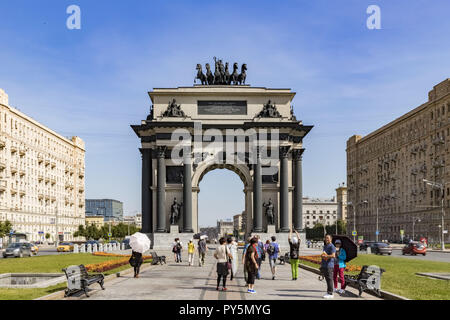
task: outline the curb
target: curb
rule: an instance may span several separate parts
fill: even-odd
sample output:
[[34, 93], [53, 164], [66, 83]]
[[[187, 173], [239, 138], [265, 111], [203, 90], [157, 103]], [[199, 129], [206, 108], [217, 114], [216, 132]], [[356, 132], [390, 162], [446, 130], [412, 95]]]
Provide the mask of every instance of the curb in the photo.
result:
[[[381, 298], [385, 300], [412, 300], [405, 297], [401, 296], [382, 290], [380, 290], [381, 294]], [[321, 275], [321, 274], [320, 270], [306, 265], [300, 263], [299, 266], [301, 268], [319, 275]], [[370, 292], [363, 292], [365, 293], [374, 296], [378, 297], [377, 295], [369, 291]], [[357, 288], [356, 286], [351, 283], [347, 285], [353, 288]]]
[[[32, 300], [60, 300], [64, 299], [65, 292], [65, 288], [64, 290], [58, 291], [45, 296], [39, 297]], [[134, 268], [129, 268], [119, 272], [105, 276], [104, 280], [104, 284], [112, 280], [128, 274], [134, 272]], [[147, 263], [142, 265], [140, 270], [143, 271], [151, 267], [151, 263]]]
[[[447, 249], [443, 251], [441, 250], [432, 249], [430, 250], [427, 249], [427, 252], [433, 252], [442, 253], [446, 253], [450, 254], [450, 250], [447, 250]], [[392, 248], [392, 250], [402, 250], [402, 248]]]

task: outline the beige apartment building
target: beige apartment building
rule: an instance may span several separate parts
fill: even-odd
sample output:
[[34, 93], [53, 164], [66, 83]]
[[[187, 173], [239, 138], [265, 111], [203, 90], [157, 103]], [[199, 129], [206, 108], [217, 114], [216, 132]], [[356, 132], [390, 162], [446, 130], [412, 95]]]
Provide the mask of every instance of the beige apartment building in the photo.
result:
[[[349, 234], [352, 230], [354, 221], [357, 233], [367, 239], [375, 240], [378, 220], [379, 239], [400, 240], [402, 234], [407, 238], [424, 236], [429, 238], [429, 242], [440, 242], [441, 228], [449, 230], [450, 218], [450, 177], [450, 78], [434, 86], [429, 93], [427, 102], [364, 137], [357, 135], [351, 137], [347, 142], [347, 177], [349, 210], [347, 219]], [[441, 220], [441, 204], [442, 196], [439, 189], [434, 189], [425, 183], [423, 179], [445, 184], [444, 197], [445, 222], [443, 227]], [[450, 240], [448, 233], [444, 235], [445, 242]]]
[[95, 226], [99, 229], [105, 224], [104, 218], [105, 217], [101, 215], [99, 216], [86, 216], [85, 219], [85, 223], [86, 227], [90, 225], [94, 225]]
[[13, 224], [13, 228], [16, 233], [25, 233], [29, 241], [45, 240], [45, 234], [50, 234], [49, 241], [62, 240], [75, 240], [73, 234], [80, 224], [85, 225], [85, 182], [84, 178], [85, 164], [85, 152], [84, 143], [79, 137], [66, 138], [49, 129], [13, 107], [9, 106], [7, 93], [0, 89], [0, 221], [8, 220]]

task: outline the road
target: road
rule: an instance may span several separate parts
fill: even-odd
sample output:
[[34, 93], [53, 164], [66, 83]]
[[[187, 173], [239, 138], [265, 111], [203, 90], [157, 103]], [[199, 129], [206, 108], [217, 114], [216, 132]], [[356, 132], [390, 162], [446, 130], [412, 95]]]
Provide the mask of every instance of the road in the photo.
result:
[[[40, 247], [37, 256], [55, 255], [60, 254], [68, 254], [68, 252], [57, 252], [55, 247], [53, 246], [47, 246], [43, 247]], [[0, 254], [0, 258], [3, 259], [3, 254]], [[2, 253], [4, 249], [2, 249], [1, 252]]]
[[[393, 251], [391, 257], [400, 257], [410, 259], [426, 260], [430, 261], [445, 262], [449, 262], [450, 264], [450, 253], [440, 252], [430, 252], [432, 251], [427, 252], [426, 256], [419, 255], [415, 256], [409, 255], [402, 255], [402, 253], [401, 249], [393, 249]], [[364, 251], [358, 251], [358, 255], [363, 255], [367, 253]]]

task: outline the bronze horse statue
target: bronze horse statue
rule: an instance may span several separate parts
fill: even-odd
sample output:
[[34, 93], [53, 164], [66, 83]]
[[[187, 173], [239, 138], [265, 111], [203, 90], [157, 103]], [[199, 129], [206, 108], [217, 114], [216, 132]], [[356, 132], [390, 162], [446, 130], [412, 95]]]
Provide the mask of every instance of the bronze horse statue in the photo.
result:
[[211, 71], [209, 63], [206, 63], [205, 68], [206, 66], [206, 74], [207, 84], [209, 85], [213, 85], [214, 83], [214, 76]]
[[200, 80], [202, 85], [206, 85], [207, 83], [207, 79], [205, 75], [202, 71], [202, 68], [201, 64], [197, 64], [196, 68], [197, 72], [198, 70], [196, 78], [194, 79], [194, 83], [196, 83], [196, 79], [198, 79]]
[[230, 77], [229, 80], [229, 84], [232, 84], [237, 85], [238, 83], [239, 76], [238, 69], [238, 65], [239, 64], [235, 63], [233, 65], [233, 72]]
[[214, 57], [215, 65], [214, 82], [215, 85], [219, 85], [222, 84], [222, 77], [221, 66], [221, 62], [220, 60], [216, 60], [216, 57]]
[[239, 85], [243, 84], [245, 85], [246, 78], [246, 74], [247, 66], [246, 64], [243, 64], [241, 70], [241, 74], [239, 74], [238, 79], [238, 81]]

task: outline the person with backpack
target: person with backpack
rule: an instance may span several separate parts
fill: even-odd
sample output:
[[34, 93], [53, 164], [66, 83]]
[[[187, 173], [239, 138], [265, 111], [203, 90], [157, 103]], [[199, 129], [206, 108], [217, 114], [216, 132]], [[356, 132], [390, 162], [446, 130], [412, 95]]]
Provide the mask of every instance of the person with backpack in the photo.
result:
[[280, 252], [278, 243], [276, 242], [276, 238], [277, 237], [273, 236], [271, 237], [271, 241], [267, 246], [266, 251], [269, 256], [269, 263], [271, 268], [272, 276], [272, 280], [275, 280], [276, 268], [276, 262], [278, 258], [278, 253]]
[[290, 229], [290, 232], [288, 238], [289, 243], [290, 247], [290, 260], [292, 275], [292, 280], [297, 280], [298, 276], [299, 260], [299, 258], [300, 236], [296, 230], [294, 230], [296, 234], [297, 235], [292, 237], [292, 229]]
[[172, 251], [174, 252], [175, 256], [176, 263], [178, 263], [182, 262], [181, 254], [182, 248], [182, 242], [178, 239], [180, 238], [176, 238], [175, 241], [175, 243], [173, 245], [173, 249]]

